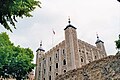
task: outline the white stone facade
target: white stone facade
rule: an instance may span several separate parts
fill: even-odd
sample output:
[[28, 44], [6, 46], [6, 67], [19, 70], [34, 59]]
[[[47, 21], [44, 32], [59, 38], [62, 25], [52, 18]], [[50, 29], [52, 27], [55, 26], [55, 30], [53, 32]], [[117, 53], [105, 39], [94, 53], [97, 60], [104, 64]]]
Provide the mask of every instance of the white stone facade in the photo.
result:
[[65, 30], [65, 40], [64, 40], [54, 47], [48, 51], [46, 53], [41, 47], [35, 52], [37, 52], [36, 59], [36, 65], [37, 63], [35, 75], [35, 80], [54, 80], [57, 75], [63, 74], [68, 71], [71, 70], [78, 68], [79, 68], [84, 65], [93, 61], [107, 56], [106, 53], [104, 46], [104, 44], [100, 39], [99, 41], [99, 37], [97, 37], [96, 46], [94, 46], [83, 41], [77, 38], [77, 34], [76, 29], [75, 27], [69, 24], [64, 30]]

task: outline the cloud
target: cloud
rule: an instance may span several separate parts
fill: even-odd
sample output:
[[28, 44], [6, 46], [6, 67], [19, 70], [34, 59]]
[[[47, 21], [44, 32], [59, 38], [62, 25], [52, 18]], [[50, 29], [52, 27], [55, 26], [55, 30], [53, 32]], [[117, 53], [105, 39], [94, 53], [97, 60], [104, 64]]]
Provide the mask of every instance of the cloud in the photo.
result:
[[[54, 46], [60, 42], [63, 40], [64, 40], [64, 29], [68, 24], [68, 16], [72, 17], [71, 18], [71, 24], [77, 28], [77, 32], [78, 38], [94, 45], [95, 45], [96, 37], [96, 32], [98, 32], [101, 40], [103, 40], [105, 43], [106, 50], [108, 54], [108, 55], [115, 54], [116, 52], [115, 45], [114, 41], [117, 39], [120, 29], [120, 3], [117, 2], [117, 0], [48, 0], [41, 0], [42, 4], [42, 8], [37, 8], [33, 13], [32, 11], [33, 16], [34, 17], [30, 18], [19, 19], [17, 24], [16, 22], [17, 28], [17, 30], [14, 30], [14, 33], [11, 33], [7, 31], [12, 41], [17, 45], [20, 45], [24, 47], [29, 47], [34, 51], [34, 55], [36, 52], [35, 52], [39, 45], [39, 44], [42, 39], [43, 43], [43, 47], [47, 52], [50, 48], [54, 47], [52, 45], [52, 30], [54, 27], [56, 34], [54, 37]], [[6, 31], [2, 28], [0, 28], [0, 31]]]

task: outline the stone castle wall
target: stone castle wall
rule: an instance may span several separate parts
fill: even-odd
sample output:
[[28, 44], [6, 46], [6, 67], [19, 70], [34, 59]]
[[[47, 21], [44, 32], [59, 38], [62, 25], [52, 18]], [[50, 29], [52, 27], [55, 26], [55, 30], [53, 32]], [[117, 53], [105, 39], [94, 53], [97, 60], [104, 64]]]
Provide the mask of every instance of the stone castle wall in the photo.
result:
[[120, 55], [118, 56], [110, 56], [103, 58], [99, 60], [94, 61], [84, 66], [83, 66], [80, 68], [69, 71], [62, 75], [57, 76], [55, 80], [120, 80]]

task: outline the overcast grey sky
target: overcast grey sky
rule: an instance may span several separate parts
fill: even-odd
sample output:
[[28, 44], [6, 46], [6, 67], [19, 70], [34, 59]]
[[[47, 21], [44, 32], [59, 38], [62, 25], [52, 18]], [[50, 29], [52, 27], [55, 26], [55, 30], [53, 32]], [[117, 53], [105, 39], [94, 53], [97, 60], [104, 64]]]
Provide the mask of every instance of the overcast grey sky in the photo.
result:
[[64, 40], [64, 29], [68, 24], [68, 16], [72, 17], [71, 18], [71, 24], [77, 28], [77, 34], [78, 38], [87, 42], [93, 45], [95, 45], [96, 37], [96, 31], [99, 35], [100, 39], [104, 41], [105, 43], [105, 47], [108, 55], [114, 55], [116, 52], [114, 40], [118, 39], [118, 35], [120, 32], [120, 3], [115, 0], [41, 0], [42, 4], [41, 5], [42, 8], [38, 8], [34, 11], [32, 12], [33, 16], [32, 18], [29, 18], [19, 19], [17, 24], [16, 22], [17, 29], [12, 32], [14, 33], [11, 33], [0, 26], [0, 32], [6, 31], [9, 35], [11, 40], [15, 45], [19, 45], [22, 47], [27, 47], [31, 48], [34, 52], [34, 54], [36, 54], [35, 52], [38, 47], [41, 40], [43, 41], [43, 47], [47, 52], [50, 48], [54, 47], [52, 45], [52, 34], [53, 36], [52, 30], [53, 28], [56, 33], [54, 37], [54, 41], [53, 45], [55, 46], [57, 44], [63, 40]]

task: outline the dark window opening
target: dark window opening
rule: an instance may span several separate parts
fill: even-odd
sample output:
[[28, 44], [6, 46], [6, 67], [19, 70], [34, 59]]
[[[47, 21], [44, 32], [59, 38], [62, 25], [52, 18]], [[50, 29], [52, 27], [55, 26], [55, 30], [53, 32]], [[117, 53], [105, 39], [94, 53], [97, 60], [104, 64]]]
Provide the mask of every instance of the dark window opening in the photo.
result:
[[84, 53], [84, 51], [81, 52]]
[[51, 80], [51, 76], [49, 76], [49, 80]]
[[64, 70], [64, 74], [66, 71], [67, 70]]
[[97, 59], [96, 55], [95, 58], [96, 59]]
[[63, 55], [65, 53], [63, 48]]
[[85, 53], [88, 55], [88, 52]]
[[56, 73], [56, 77], [58, 74], [59, 73]]
[[57, 53], [59, 53], [59, 49], [58, 48]]
[[56, 54], [56, 59], [57, 57], [57, 52]]
[[56, 68], [58, 68], [58, 63], [56, 63]]
[[51, 72], [51, 65], [49, 69]]
[[51, 58], [50, 56], [50, 60], [51, 62]]
[[64, 58], [63, 63], [63, 65], [66, 65], [66, 60]]
[[83, 58], [81, 58], [81, 62], [83, 62]]

